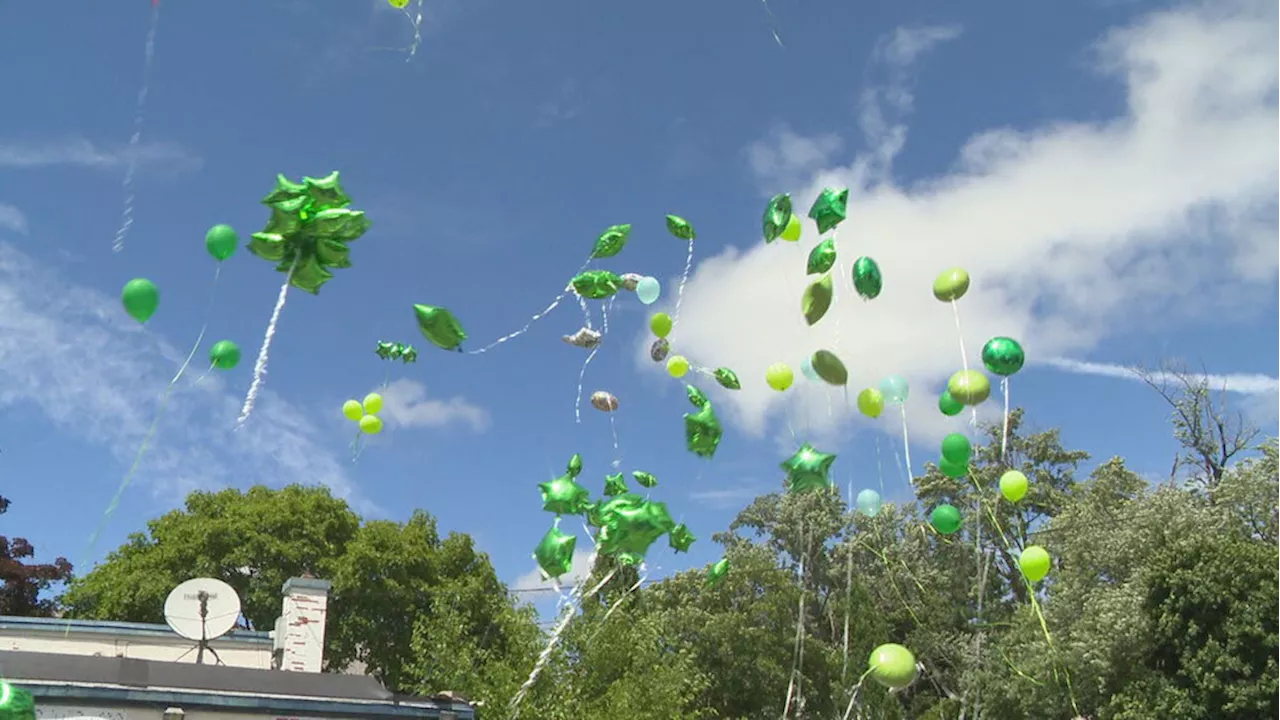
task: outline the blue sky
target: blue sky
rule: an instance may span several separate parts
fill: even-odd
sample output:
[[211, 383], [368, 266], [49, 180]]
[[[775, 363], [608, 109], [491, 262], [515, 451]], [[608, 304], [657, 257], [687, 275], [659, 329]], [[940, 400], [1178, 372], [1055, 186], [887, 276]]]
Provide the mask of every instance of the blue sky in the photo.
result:
[[[531, 548], [549, 524], [535, 489], [580, 451], [594, 491], [613, 462], [659, 476], [658, 495], [702, 538], [686, 557], [656, 547], [649, 562], [655, 574], [703, 564], [718, 556], [710, 540], [753, 495], [777, 488], [793, 429], [839, 455], [834, 478], [903, 498], [900, 428], [890, 413], [874, 424], [849, 415], [840, 396], [801, 382], [785, 397], [763, 387], [764, 367], [835, 346], [851, 369], [855, 390], [897, 372], [913, 384], [907, 411], [916, 467], [934, 458], [940, 435], [969, 426], [932, 410], [937, 391], [962, 362], [952, 311], [928, 294], [933, 275], [955, 264], [969, 269], [975, 286], [959, 306], [969, 363], [990, 335], [1015, 335], [1028, 347], [1029, 366], [1012, 380], [1014, 397], [1038, 427], [1062, 426], [1066, 442], [1101, 458], [1123, 454], [1139, 472], [1167, 473], [1174, 449], [1161, 400], [1116, 367], [1180, 357], [1227, 377], [1232, 399], [1275, 433], [1277, 350], [1276, 8], [1259, 1], [1200, 6], [1101, 1], [1054, 8], [1018, 2], [897, 4], [773, 1], [773, 23], [760, 2], [510, 3], [427, 0], [421, 48], [410, 63], [400, 51], [413, 34], [405, 19], [374, 1], [162, 2], [140, 142], [129, 144], [142, 78], [149, 2], [8, 3], [0, 13], [0, 60], [6, 92], [0, 139], [0, 492], [14, 501], [2, 532], [30, 537], [42, 555], [95, 560], [194, 488], [327, 482], [368, 516], [402, 519], [416, 506], [476, 538], [506, 580], [527, 584]], [[560, 342], [583, 322], [572, 300], [517, 340], [479, 357], [437, 352], [416, 333], [412, 303], [444, 304], [462, 318], [476, 347], [519, 327], [558, 293], [606, 225], [633, 223], [632, 242], [608, 268], [659, 276], [670, 304], [686, 249], [663, 228], [664, 213], [684, 215], [697, 227], [695, 275], [686, 289], [675, 344], [698, 363], [735, 367], [747, 387], [733, 396], [711, 390], [729, 430], [714, 461], [700, 461], [683, 450], [684, 389], [644, 358], [646, 309], [627, 296], [615, 304], [605, 345], [587, 372], [586, 388], [618, 396], [616, 454], [607, 417], [587, 407], [575, 424], [573, 401], [584, 352]], [[212, 313], [206, 313], [214, 265], [200, 242], [209, 225], [229, 222], [245, 237], [262, 226], [275, 173], [321, 176], [335, 169], [375, 227], [352, 247], [353, 264], [314, 296], [293, 292], [280, 320], [263, 398], [244, 431], [231, 431], [283, 275], [244, 251], [224, 264]], [[804, 209], [824, 184], [851, 186], [850, 214], [839, 240], [881, 262], [887, 289], [874, 303], [841, 302], [818, 328], [806, 328], [796, 308], [814, 228], [796, 245], [760, 243], [759, 218], [768, 195], [789, 190]], [[247, 356], [237, 370], [178, 388], [137, 478], [91, 552], [86, 544], [144, 435], [160, 394], [207, 318], [209, 340], [235, 339]], [[379, 385], [386, 367], [371, 351], [381, 339], [418, 344], [420, 361], [393, 369], [385, 432], [352, 464], [340, 404]], [[119, 309], [118, 290], [130, 277], [150, 277], [164, 293], [159, 313], [141, 329]], [[113, 253], [130, 158], [135, 161], [133, 220], [120, 253]]]

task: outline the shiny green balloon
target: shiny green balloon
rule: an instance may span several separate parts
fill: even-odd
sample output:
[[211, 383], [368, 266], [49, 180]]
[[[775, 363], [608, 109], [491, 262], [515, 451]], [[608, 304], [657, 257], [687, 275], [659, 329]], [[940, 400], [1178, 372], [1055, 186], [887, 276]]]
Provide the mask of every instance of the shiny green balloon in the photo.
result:
[[834, 292], [832, 276], [827, 274], [807, 287], [802, 297], [802, 313], [808, 325], [812, 326], [824, 317], [831, 306]]
[[807, 259], [807, 274], [812, 275], [826, 273], [835, 265], [837, 258], [836, 246], [833, 238], [828, 238], [823, 240], [812, 249]]
[[160, 301], [160, 294], [156, 285], [146, 278], [136, 278], [126, 283], [121, 294], [121, 299], [127, 313], [139, 323], [145, 324], [156, 311]]
[[810, 443], [804, 443], [793, 455], [781, 464], [781, 468], [787, 473], [786, 486], [788, 492], [797, 493], [829, 488], [832, 484], [828, 474], [837, 456], [816, 450]]
[[875, 260], [864, 255], [855, 260], [852, 272], [853, 284], [855, 289], [860, 296], [867, 300], [874, 299], [882, 292], [883, 278], [879, 267]]
[[1027, 495], [1029, 487], [1029, 481], [1025, 474], [1016, 470], [1009, 470], [1002, 474], [999, 481], [999, 488], [1004, 498], [1010, 502], [1017, 502]]
[[939, 396], [938, 405], [939, 411], [944, 415], [951, 417], [959, 414], [963, 409], [964, 405], [953, 398], [949, 392], [945, 391]]
[[419, 304], [415, 304], [414, 309], [417, 322], [422, 335], [437, 346], [445, 350], [456, 350], [467, 338], [467, 334], [458, 320], [449, 310], [441, 307]]
[[534, 557], [540, 568], [547, 578], [555, 579], [571, 571], [573, 555], [576, 545], [576, 537], [565, 533], [553, 525], [543, 537], [536, 547], [534, 553]]
[[216, 343], [211, 347], [209, 355], [211, 366], [221, 370], [230, 370], [237, 366], [241, 358], [241, 351], [237, 344], [228, 340], [224, 340]]
[[219, 262], [226, 260], [234, 254], [239, 244], [239, 238], [234, 229], [228, 225], [218, 224], [209, 229], [205, 238], [207, 252]]
[[708, 569], [706, 582], [708, 586], [713, 586], [721, 582], [730, 570], [730, 562], [727, 557], [717, 561]]
[[930, 516], [930, 523], [940, 534], [949, 535], [955, 533], [962, 527], [962, 516], [959, 510], [950, 504], [941, 504], [934, 508]]
[[570, 457], [570, 459], [567, 464], [566, 472], [570, 478], [574, 478], [578, 477], [582, 471], [583, 467], [583, 460], [580, 454], [576, 453]]
[[626, 484], [623, 473], [617, 473], [606, 475], [604, 493], [607, 496], [618, 496], [630, 492]]
[[834, 353], [826, 350], [817, 350], [811, 358], [810, 363], [815, 373], [823, 380], [829, 384], [843, 387], [848, 381], [848, 372], [843, 363]]
[[961, 268], [955, 267], [945, 271], [936, 278], [933, 285], [933, 293], [936, 299], [946, 302], [958, 300], [966, 294], [970, 284], [969, 274]]
[[685, 413], [684, 418], [685, 424], [686, 446], [689, 451], [701, 457], [709, 458], [713, 457], [723, 436], [723, 430], [711, 403], [707, 402], [695, 413]]
[[631, 224], [612, 225], [599, 235], [594, 245], [591, 257], [596, 259], [609, 258], [615, 256], [621, 252], [627, 243], [631, 229]]
[[571, 285], [575, 293], [583, 298], [596, 300], [607, 298], [616, 294], [623, 284], [622, 278], [614, 272], [603, 270], [592, 270], [581, 273], [571, 280]]
[[737, 390], [741, 389], [741, 384], [739, 379], [735, 372], [729, 368], [725, 367], [721, 367], [713, 371], [713, 375], [720, 386], [726, 389], [733, 390]]
[[701, 408], [708, 404], [709, 400], [703, 391], [692, 385], [686, 385], [686, 391], [687, 397], [691, 404], [696, 408]]
[[947, 391], [953, 399], [965, 405], [975, 406], [986, 400], [989, 396], [991, 389], [989, 380], [979, 371], [971, 369], [966, 371], [960, 371], [954, 374], [948, 382]]
[[779, 194], [771, 198], [764, 212], [762, 223], [763, 234], [767, 244], [779, 238], [788, 225], [792, 216], [792, 202], [789, 194]]
[[967, 461], [963, 463], [952, 461], [944, 457], [939, 459], [938, 466], [939, 470], [946, 476], [953, 479], [957, 479], [964, 478], [969, 473]]
[[942, 457], [954, 463], [961, 464], [967, 464], [972, 456], [972, 446], [967, 437], [959, 433], [950, 433], [942, 440], [941, 449]]
[[589, 502], [589, 492], [572, 477], [566, 474], [554, 480], [539, 484], [544, 510], [559, 515], [577, 515], [583, 512]]
[[1052, 561], [1050, 556], [1044, 548], [1038, 545], [1033, 545], [1025, 547], [1019, 557], [1019, 567], [1022, 574], [1031, 582], [1038, 582], [1047, 576], [1052, 566]]
[[665, 219], [668, 232], [675, 237], [682, 240], [691, 241], [696, 238], [696, 232], [688, 221], [676, 215], [667, 215]]
[[892, 643], [877, 646], [873, 651], [869, 660], [869, 671], [872, 677], [882, 685], [892, 690], [901, 690], [911, 685], [919, 674], [914, 654], [904, 646]]
[[1003, 377], [1011, 376], [1020, 370], [1025, 362], [1025, 353], [1020, 344], [1012, 338], [1000, 336], [991, 339], [984, 345], [981, 356], [985, 367], [994, 374]]
[[668, 539], [670, 547], [676, 552], [686, 552], [697, 539], [685, 524], [682, 523], [675, 526], [668, 534]]
[[819, 233], [825, 233], [833, 229], [847, 217], [847, 207], [849, 192], [847, 188], [829, 188], [824, 188], [809, 210], [808, 217], [816, 222]]
[[650, 489], [657, 486], [658, 482], [657, 478], [651, 473], [640, 471], [633, 471], [632, 476], [635, 481], [644, 488]]
[[37, 710], [33, 695], [25, 689], [14, 686], [0, 678], [0, 718], [7, 720], [35, 720]]
[[602, 506], [600, 512], [602, 523], [597, 539], [597, 550], [602, 554], [615, 557], [623, 565], [635, 565], [642, 561], [649, 548], [656, 540], [677, 526], [664, 503], [651, 501], [634, 494], [626, 494], [611, 499]]

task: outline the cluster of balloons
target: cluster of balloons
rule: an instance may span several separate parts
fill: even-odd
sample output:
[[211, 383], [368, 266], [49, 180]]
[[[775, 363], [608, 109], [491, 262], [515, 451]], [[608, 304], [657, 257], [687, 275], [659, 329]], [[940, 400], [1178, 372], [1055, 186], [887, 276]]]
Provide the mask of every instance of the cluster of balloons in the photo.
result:
[[383, 422], [378, 414], [383, 408], [384, 401], [381, 395], [377, 393], [368, 393], [362, 402], [352, 399], [345, 402], [342, 406], [342, 413], [348, 420], [357, 423], [361, 432], [370, 435], [375, 435], [381, 432], [383, 428]]

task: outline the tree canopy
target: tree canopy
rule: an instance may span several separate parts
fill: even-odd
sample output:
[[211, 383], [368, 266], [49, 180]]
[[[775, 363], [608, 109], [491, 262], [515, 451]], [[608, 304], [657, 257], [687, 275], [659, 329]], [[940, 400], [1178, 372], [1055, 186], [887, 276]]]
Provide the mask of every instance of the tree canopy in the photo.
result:
[[[29, 616], [50, 616], [56, 610], [57, 604], [47, 593], [51, 587], [66, 580], [71, 576], [72, 566], [64, 557], [58, 557], [51, 563], [39, 563], [31, 562], [35, 555], [35, 547], [25, 538], [10, 538], [0, 535], [0, 581], [4, 582], [0, 590], [0, 615]], [[0, 497], [0, 516], [7, 512], [11, 503], [7, 498]]]

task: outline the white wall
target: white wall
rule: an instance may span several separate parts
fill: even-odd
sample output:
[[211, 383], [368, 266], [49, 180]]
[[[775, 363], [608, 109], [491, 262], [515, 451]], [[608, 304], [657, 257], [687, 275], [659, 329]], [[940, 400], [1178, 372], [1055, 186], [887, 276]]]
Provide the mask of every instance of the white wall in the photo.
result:
[[[29, 627], [12, 630], [0, 629], [0, 649], [5, 650], [91, 656], [120, 657], [169, 662], [195, 663], [197, 656], [194, 643], [174, 635], [170, 638], [98, 632], [84, 633], [57, 631], [33, 632]], [[265, 643], [239, 641], [224, 637], [209, 643], [225, 666], [260, 669], [271, 669], [271, 645]], [[204, 663], [215, 664], [215, 659], [206, 652]]]

